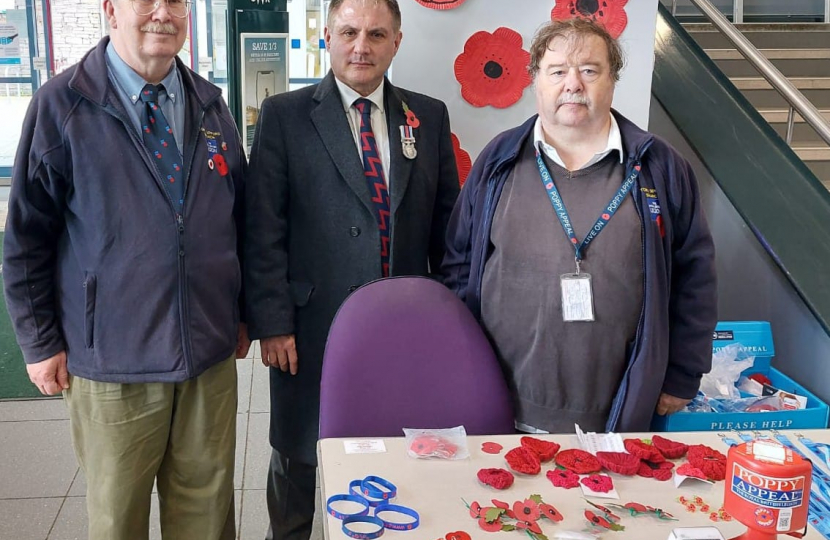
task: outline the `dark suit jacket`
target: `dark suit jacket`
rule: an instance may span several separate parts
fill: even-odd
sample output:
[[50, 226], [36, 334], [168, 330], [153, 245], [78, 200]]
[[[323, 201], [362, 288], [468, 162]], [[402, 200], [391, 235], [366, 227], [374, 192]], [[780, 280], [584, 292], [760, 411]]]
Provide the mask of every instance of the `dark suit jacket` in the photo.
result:
[[[252, 339], [295, 333], [300, 371], [295, 376], [271, 368], [271, 445], [291, 459], [316, 464], [315, 446], [318, 433], [319, 392], [323, 352], [330, 324], [341, 303], [356, 287], [381, 277], [380, 237], [363, 168], [332, 72], [318, 85], [267, 98], [262, 105], [255, 136], [246, 188], [247, 209], [245, 282], [249, 332]], [[390, 151], [391, 275], [424, 275], [438, 271], [443, 256], [446, 226], [459, 190], [446, 106], [438, 100], [394, 87], [386, 80], [385, 95]], [[421, 125], [415, 129], [417, 156], [413, 161], [402, 156], [399, 126], [406, 124], [402, 101], [417, 115]]]

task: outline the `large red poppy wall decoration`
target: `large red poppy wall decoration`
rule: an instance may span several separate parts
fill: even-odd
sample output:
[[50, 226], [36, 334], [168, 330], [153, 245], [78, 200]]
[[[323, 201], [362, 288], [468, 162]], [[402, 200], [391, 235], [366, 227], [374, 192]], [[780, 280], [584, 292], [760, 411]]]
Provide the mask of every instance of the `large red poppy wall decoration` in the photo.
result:
[[474, 33], [465, 43], [464, 52], [456, 58], [454, 66], [455, 77], [462, 86], [461, 94], [464, 99], [473, 106], [482, 107], [489, 105], [498, 108], [506, 108], [519, 101], [525, 88], [530, 84], [531, 80], [526, 68], [529, 63], [530, 54], [522, 48], [523, 41], [521, 35], [512, 29], [501, 27], [492, 32], [481, 31]]
[[423, 6], [431, 9], [440, 10], [446, 10], [455, 8], [459, 6], [465, 2], [465, 0], [416, 0], [417, 3]]
[[460, 142], [457, 136], [453, 133], [451, 133], [452, 144], [458, 171], [459, 181], [459, 187], [462, 187], [466, 181], [472, 166], [472, 161], [468, 152], [461, 148]]
[[629, 0], [556, 0], [556, 4], [551, 13], [552, 20], [564, 20], [578, 17], [591, 20], [603, 26], [614, 39], [618, 38], [626, 28], [628, 20], [624, 7]]

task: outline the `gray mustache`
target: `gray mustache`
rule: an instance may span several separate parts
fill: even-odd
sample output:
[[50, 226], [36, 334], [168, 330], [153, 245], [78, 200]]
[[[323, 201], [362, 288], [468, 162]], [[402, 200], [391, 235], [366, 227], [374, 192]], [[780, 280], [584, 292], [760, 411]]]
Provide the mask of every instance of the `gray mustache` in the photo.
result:
[[140, 28], [141, 31], [147, 33], [154, 33], [175, 35], [177, 32], [175, 25], [171, 23], [150, 22]]
[[555, 105], [574, 104], [587, 105], [588, 101], [587, 97], [582, 94], [564, 94], [558, 98]]

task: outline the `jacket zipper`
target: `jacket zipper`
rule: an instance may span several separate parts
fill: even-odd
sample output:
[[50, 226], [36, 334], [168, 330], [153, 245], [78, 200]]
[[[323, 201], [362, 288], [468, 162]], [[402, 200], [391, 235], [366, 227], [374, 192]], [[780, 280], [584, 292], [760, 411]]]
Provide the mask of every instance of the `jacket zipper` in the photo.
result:
[[[632, 193], [632, 200], [635, 209], [640, 219], [641, 231], [641, 243], [642, 249], [641, 262], [641, 266], [643, 278], [643, 293], [641, 305], [641, 309], [634, 341], [626, 369], [614, 400], [612, 404], [612, 409], [606, 425], [606, 431], [610, 432], [616, 430], [623, 403], [624, 403], [629, 379], [630, 371], [640, 343], [645, 313], [646, 297], [647, 292], [646, 265], [645, 224], [643, 213], [637, 200], [636, 193]], [[629, 170], [637, 161], [641, 161], [642, 157], [650, 146], [653, 141], [648, 141], [641, 150], [638, 156], [630, 165]], [[638, 181], [635, 187], [641, 183]]]
[[[188, 375], [193, 375], [192, 343], [188, 325], [190, 319], [187, 289], [188, 283], [185, 266], [183, 246], [185, 228], [183, 214], [184, 206], [181, 213], [177, 214], [177, 220], [179, 248], [178, 264], [179, 268], [180, 323], [183, 341], [182, 345], [187, 368]], [[188, 200], [187, 195], [199, 131], [203, 123], [205, 115], [205, 110], [201, 109], [198, 122], [194, 126], [194, 133], [191, 139], [191, 144], [183, 147], [189, 149], [188, 160], [186, 164], [186, 172], [183, 196], [184, 205]]]

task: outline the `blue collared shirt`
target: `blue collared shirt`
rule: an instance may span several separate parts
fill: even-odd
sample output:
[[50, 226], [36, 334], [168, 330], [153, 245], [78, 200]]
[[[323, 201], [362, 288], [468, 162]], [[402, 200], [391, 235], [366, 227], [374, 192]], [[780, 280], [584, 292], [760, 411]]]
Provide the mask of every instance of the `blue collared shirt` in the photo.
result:
[[[136, 130], [141, 140], [141, 117], [144, 104], [140, 99], [140, 93], [147, 82], [122, 60], [111, 42], [107, 45], [106, 56], [109, 77], [117, 90], [117, 94]], [[170, 124], [179, 152], [183, 155], [183, 148], [185, 113], [185, 99], [180, 75], [175, 63], [170, 71], [161, 82], [166, 91], [159, 94], [159, 104], [165, 117]]]

